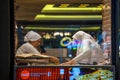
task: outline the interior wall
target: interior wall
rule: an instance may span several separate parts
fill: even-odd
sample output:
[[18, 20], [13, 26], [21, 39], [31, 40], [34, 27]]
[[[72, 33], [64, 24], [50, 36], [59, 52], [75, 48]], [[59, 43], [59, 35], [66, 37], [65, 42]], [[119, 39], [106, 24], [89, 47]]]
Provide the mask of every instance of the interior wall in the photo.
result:
[[102, 22], [102, 30], [104, 31], [111, 32], [111, 0], [103, 0], [103, 6], [104, 4], [103, 8], [102, 17], [103, 15], [102, 19], [103, 17]]

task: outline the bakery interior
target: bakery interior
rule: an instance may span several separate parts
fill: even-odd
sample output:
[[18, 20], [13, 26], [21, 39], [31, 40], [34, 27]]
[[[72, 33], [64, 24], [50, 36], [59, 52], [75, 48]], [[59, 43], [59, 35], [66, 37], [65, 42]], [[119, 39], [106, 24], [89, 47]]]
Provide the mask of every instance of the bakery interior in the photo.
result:
[[[107, 31], [111, 33], [110, 28], [111, 30], [110, 23], [110, 14], [108, 18], [109, 19], [109, 23], [106, 23], [104, 16], [104, 14], [106, 10], [110, 12], [110, 6], [105, 1], [99, 0], [15, 0], [14, 3], [15, 27], [15, 52], [24, 42], [24, 37], [27, 32], [31, 30], [35, 31], [41, 35], [42, 37], [42, 41], [41, 46], [42, 48], [39, 47], [38, 50], [43, 51], [43, 55], [44, 54], [57, 57], [57, 59], [58, 57], [60, 62], [59, 64], [70, 60], [74, 57], [76, 56], [76, 49], [77, 51], [76, 44], [68, 47], [69, 42], [73, 41], [72, 40], [72, 35], [76, 32], [80, 30], [84, 31], [92, 35], [98, 42], [99, 43], [103, 42], [101, 41], [103, 40], [99, 39], [101, 34], [103, 31]], [[25, 65], [29, 63], [31, 64], [29, 65], [58, 65], [56, 64], [50, 63], [48, 59], [39, 59], [39, 61], [33, 60], [37, 57], [34, 56], [33, 59], [26, 59], [24, 56], [22, 59], [16, 58], [16, 64], [19, 63], [21, 64], [19, 65]], [[32, 63], [36, 63], [37, 64], [32, 64]], [[104, 4], [106, 5], [108, 6], [104, 6]], [[104, 25], [107, 24], [109, 25]], [[105, 7], [105, 11], [104, 9]]]

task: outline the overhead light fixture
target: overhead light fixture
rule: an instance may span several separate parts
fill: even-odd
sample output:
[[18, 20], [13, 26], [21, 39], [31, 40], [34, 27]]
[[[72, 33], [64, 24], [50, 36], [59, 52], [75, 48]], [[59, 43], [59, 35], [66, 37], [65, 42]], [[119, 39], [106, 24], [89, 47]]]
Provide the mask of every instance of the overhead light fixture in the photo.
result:
[[52, 31], [56, 30], [60, 30], [65, 31], [63, 30], [67, 31], [80, 30], [99, 30], [100, 28], [100, 26], [98, 26], [92, 27], [94, 26], [86, 27], [82, 27], [78, 28], [80, 27], [74, 28], [68, 28], [70, 27], [65, 28], [61, 27], [63, 28], [57, 27], [39, 27], [30, 26], [23, 28], [26, 30], [45, 30], [49, 31], [54, 30]]
[[79, 28], [64, 28], [52, 27], [25, 27], [26, 31], [27, 29], [36, 30], [79, 30]]
[[85, 13], [94, 12], [101, 12], [102, 14], [102, 7], [78, 7], [80, 6], [76, 7], [54, 7], [54, 4], [48, 4], [42, 9], [41, 13], [82, 13], [87, 12]]
[[86, 20], [102, 20], [102, 15], [49, 15], [39, 14], [33, 19], [38, 20], [61, 20], [65, 21], [64, 20], [70, 21], [73, 20], [71, 21], [76, 20], [83, 20], [81, 21]]
[[100, 29], [99, 25], [98, 27], [80, 27], [80, 30], [99, 30]]

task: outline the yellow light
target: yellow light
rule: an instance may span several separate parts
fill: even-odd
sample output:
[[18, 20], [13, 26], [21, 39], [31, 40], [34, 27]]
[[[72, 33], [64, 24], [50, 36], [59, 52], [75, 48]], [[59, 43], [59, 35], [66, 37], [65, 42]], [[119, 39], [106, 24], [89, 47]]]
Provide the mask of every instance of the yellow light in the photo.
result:
[[101, 28], [99, 27], [81, 27], [80, 30], [99, 30]]
[[[78, 6], [79, 7], [68, 7], [67, 8], [68, 4], [63, 4], [62, 6], [58, 7], [54, 7], [54, 4], [48, 4], [42, 9], [41, 13], [77, 13], [90, 12], [102, 12], [102, 7], [86, 7], [87, 5], [82, 5], [82, 6], [83, 7]], [[84, 6], [85, 6], [84, 8], [83, 6]]]
[[35, 19], [36, 20], [69, 20], [67, 21], [72, 20], [102, 20], [102, 15], [48, 15], [40, 14], [36, 16]]
[[64, 8], [69, 6], [69, 4], [62, 4], [58, 7]]
[[99, 30], [101, 28], [98, 26], [94, 27], [90, 26], [92, 27], [86, 27], [74, 28], [67, 28], [69, 27], [65, 28], [53, 27], [38, 27], [30, 26], [23, 28], [26, 30], [48, 30], [46, 31], [55, 30], [60, 30], [65, 31], [63, 30], [70, 31], [77, 30], [75, 31], [82, 30]]
[[[72, 40], [70, 37], [63, 37], [60, 42], [60, 45], [64, 47], [69, 45]], [[64, 40], [65, 42], [67, 39], [68, 43], [66, 44], [64, 44]]]
[[77, 7], [84, 7], [82, 8], [89, 6], [89, 4], [79, 4], [81, 5]]
[[25, 29], [26, 29], [39, 30], [79, 30], [79, 28], [62, 28], [50, 27], [25, 27]]

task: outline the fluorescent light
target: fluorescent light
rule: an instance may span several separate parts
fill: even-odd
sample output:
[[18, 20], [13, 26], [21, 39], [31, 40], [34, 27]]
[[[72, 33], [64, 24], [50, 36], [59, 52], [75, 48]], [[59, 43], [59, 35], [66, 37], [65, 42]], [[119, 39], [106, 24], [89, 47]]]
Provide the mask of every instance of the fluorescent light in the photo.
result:
[[81, 27], [80, 30], [99, 30], [101, 28], [99, 27]]
[[35, 18], [35, 20], [69, 20], [67, 21], [74, 20], [102, 20], [102, 15], [50, 15], [38, 14]]
[[70, 27], [64, 28], [52, 27], [36, 27], [32, 26], [34, 27], [30, 26], [32, 27], [28, 26], [30, 27], [25, 27], [25, 30], [48, 30], [46, 31], [55, 30], [63, 30], [64, 32], [64, 30], [68, 31], [79, 30], [99, 30], [101, 28], [99, 26], [93, 27], [82, 27], [78, 28], [80, 27], [76, 28], [68, 28]]
[[81, 13], [88, 12], [86, 13], [91, 12], [102, 12], [102, 7], [54, 7], [54, 4], [48, 4], [42, 9], [41, 13]]
[[39, 30], [79, 30], [79, 28], [62, 28], [50, 27], [25, 27], [25, 29], [26, 29]]

